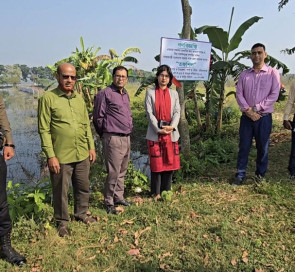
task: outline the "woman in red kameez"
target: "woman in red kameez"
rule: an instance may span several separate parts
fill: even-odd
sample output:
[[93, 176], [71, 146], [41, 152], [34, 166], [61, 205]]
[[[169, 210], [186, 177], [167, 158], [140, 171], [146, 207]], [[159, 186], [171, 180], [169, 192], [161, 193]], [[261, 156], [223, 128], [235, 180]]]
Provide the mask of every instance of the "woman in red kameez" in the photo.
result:
[[168, 89], [172, 84], [173, 75], [170, 67], [166, 65], [160, 65], [157, 70], [155, 82], [156, 88], [147, 91], [145, 101], [145, 105], [147, 116], [149, 123], [146, 137], [148, 146], [151, 174], [151, 194], [157, 197], [161, 195], [162, 191], [167, 191], [171, 190], [172, 178], [173, 171], [180, 169], [179, 148], [178, 144], [179, 134], [177, 127], [180, 119], [180, 107], [178, 93], [174, 90]]

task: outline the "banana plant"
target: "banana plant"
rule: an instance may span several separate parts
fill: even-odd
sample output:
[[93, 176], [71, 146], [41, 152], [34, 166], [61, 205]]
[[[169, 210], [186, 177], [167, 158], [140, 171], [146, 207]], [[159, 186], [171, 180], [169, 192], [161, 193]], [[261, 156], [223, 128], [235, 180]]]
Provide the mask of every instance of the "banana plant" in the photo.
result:
[[55, 63], [54, 67], [49, 65], [48, 66], [55, 75], [57, 67], [60, 63], [67, 62], [72, 63], [76, 69], [78, 79], [75, 88], [83, 97], [86, 103], [89, 112], [93, 111], [93, 103], [94, 97], [97, 93], [100, 90], [108, 85], [110, 85], [112, 81], [112, 75], [110, 70], [116, 66], [121, 65], [126, 62], [130, 62], [137, 63], [137, 59], [131, 56], [127, 55], [135, 52], [140, 53], [140, 49], [132, 47], [127, 49], [119, 56], [114, 49], [109, 50], [110, 55], [97, 55], [101, 48], [99, 47], [95, 48], [94, 46], [87, 48], [86, 49], [84, 45], [84, 41], [82, 37], [80, 37], [80, 49], [76, 46], [76, 50], [72, 53], [70, 57], [66, 58]]
[[[233, 58], [230, 58], [230, 53], [239, 47], [242, 40], [242, 37], [247, 30], [255, 23], [259, 21], [262, 17], [255, 16], [249, 19], [242, 24], [237, 30], [230, 40], [229, 38], [234, 10], [232, 7], [232, 11], [228, 31], [226, 31], [221, 28], [214, 26], [210, 26], [206, 25], [199, 28], [195, 29], [195, 33], [198, 34], [202, 33], [207, 35], [214, 49], [212, 52], [214, 56], [217, 61], [211, 65], [211, 69], [213, 70], [212, 79], [215, 89], [219, 96], [218, 107], [218, 113], [216, 125], [216, 132], [220, 134], [222, 127], [222, 116], [223, 106], [225, 98], [225, 84], [228, 76], [233, 74], [233, 72], [240, 63], [236, 61], [235, 54]], [[220, 55], [216, 53], [216, 49], [220, 51]]]

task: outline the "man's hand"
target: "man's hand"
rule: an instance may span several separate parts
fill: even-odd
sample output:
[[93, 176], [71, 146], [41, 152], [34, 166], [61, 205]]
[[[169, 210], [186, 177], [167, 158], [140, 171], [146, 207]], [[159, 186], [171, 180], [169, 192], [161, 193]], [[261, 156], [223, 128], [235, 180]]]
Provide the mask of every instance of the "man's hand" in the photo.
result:
[[245, 112], [246, 116], [248, 116], [252, 121], [256, 121], [260, 119], [261, 117], [261, 115], [256, 112], [254, 112], [253, 108], [248, 108], [248, 110], [247, 108]]
[[89, 159], [92, 165], [95, 161], [96, 159], [96, 154], [95, 150], [89, 150]]
[[14, 157], [15, 154], [14, 151], [13, 147], [5, 146], [4, 145], [3, 157], [4, 155], [4, 160], [7, 161]]
[[55, 157], [51, 157], [53, 158], [49, 158], [47, 161], [48, 165], [50, 171], [56, 174], [60, 173], [60, 165], [58, 159]]
[[284, 128], [290, 130], [292, 130], [292, 125], [290, 121], [288, 120], [284, 120], [283, 123]]

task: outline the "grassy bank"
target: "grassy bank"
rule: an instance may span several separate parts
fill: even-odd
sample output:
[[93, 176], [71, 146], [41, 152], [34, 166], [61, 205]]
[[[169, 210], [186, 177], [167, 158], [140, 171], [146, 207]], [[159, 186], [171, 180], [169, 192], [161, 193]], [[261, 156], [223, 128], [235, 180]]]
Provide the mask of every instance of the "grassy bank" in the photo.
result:
[[[178, 175], [177, 183], [173, 184], [173, 195], [171, 201], [157, 201], [145, 195], [131, 195], [129, 199], [135, 202], [135, 205], [125, 209], [117, 216], [109, 215], [102, 209], [102, 201], [99, 193], [94, 197], [90, 205], [90, 212], [98, 218], [98, 222], [88, 226], [76, 221], [70, 222], [71, 236], [66, 238], [59, 238], [53, 223], [37, 223], [33, 220], [21, 219], [14, 225], [12, 240], [15, 247], [27, 257], [28, 263], [22, 268], [13, 267], [0, 259], [0, 271], [97, 271], [102, 272], [157, 271], [212, 272], [243, 271], [248, 272], [295, 271], [295, 182], [288, 179], [287, 166], [290, 147], [290, 133], [281, 130], [281, 123], [283, 104], [276, 104], [277, 112], [274, 116], [274, 133], [271, 140], [269, 168], [267, 175], [267, 181], [257, 185], [254, 181], [255, 160], [256, 152], [252, 149], [249, 159], [248, 175], [245, 186], [233, 187], [229, 183], [235, 172], [237, 148], [237, 124], [228, 127], [228, 141], [223, 140], [203, 142], [193, 139], [196, 145], [205, 145], [198, 152], [210, 149], [210, 153], [199, 154], [192, 158], [191, 164], [199, 160], [204, 168], [196, 177], [184, 180]], [[131, 95], [133, 114], [136, 118], [137, 138], [142, 136], [146, 127], [142, 105], [143, 97], [135, 98]], [[43, 217], [51, 220], [53, 211], [51, 205], [46, 205]], [[132, 94], [136, 88], [130, 88]]]
[[[101, 208], [101, 203], [91, 203], [91, 212], [100, 219], [97, 223], [87, 226], [74, 221], [69, 224], [73, 234], [67, 238], [59, 238], [53, 226], [37, 225], [33, 221], [21, 220], [14, 228], [13, 243], [18, 250], [25, 253], [28, 263], [21, 271], [213, 271], [295, 271], [295, 218], [295, 184], [289, 180], [286, 171], [288, 158], [289, 142], [273, 144], [270, 149], [270, 168], [268, 174], [268, 182], [256, 186], [251, 178], [254, 168], [253, 153], [250, 162], [249, 177], [245, 186], [233, 187], [227, 183], [234, 172], [234, 164], [230, 163], [218, 171], [214, 169], [208, 175], [200, 177], [189, 184], [175, 184], [173, 197], [171, 202], [155, 201], [145, 196], [131, 197], [137, 204], [123, 211], [119, 216], [107, 215]], [[0, 261], [0, 271], [19, 271], [3, 261]]]

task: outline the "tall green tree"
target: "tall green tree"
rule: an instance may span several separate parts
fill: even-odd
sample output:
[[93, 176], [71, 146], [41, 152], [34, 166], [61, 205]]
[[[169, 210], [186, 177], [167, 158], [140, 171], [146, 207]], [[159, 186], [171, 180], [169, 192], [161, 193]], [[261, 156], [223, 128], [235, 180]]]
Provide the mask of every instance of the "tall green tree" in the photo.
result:
[[11, 84], [15, 87], [16, 87], [20, 84], [21, 80], [21, 70], [17, 64], [13, 65], [6, 65], [5, 67], [5, 71], [2, 77], [2, 81], [7, 84]]
[[[184, 82], [181, 82], [181, 87], [176, 88], [179, 95], [181, 110], [179, 126], [180, 137], [181, 137], [182, 152], [184, 155], [188, 155], [190, 151], [190, 145], [189, 128], [187, 120], [185, 114], [185, 106], [186, 98], [185, 100]], [[189, 3], [189, 0], [181, 0], [182, 9], [183, 17], [183, 24], [182, 33], [181, 35], [183, 39], [190, 39], [191, 37], [191, 21], [192, 9]]]

